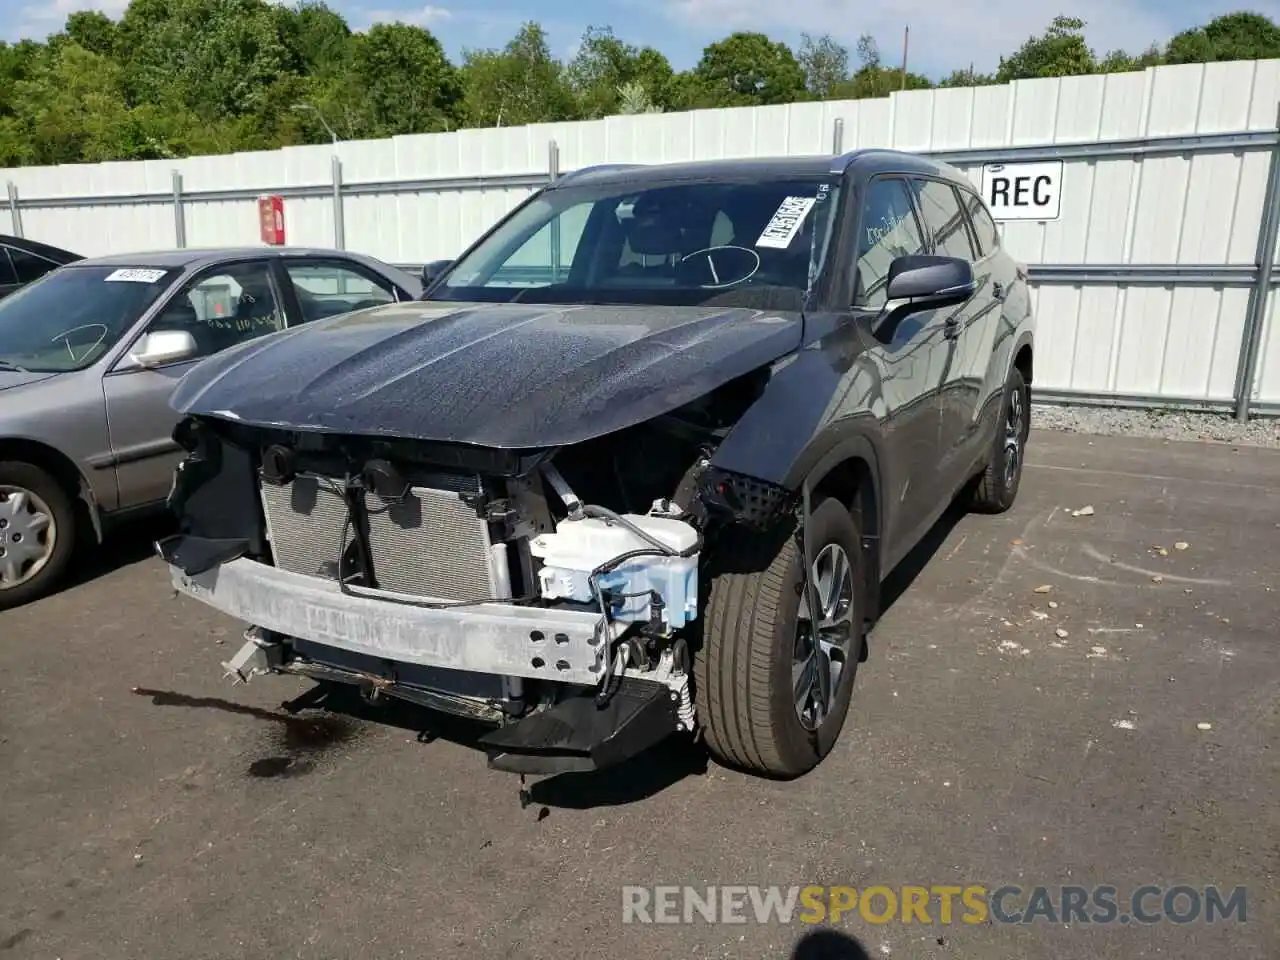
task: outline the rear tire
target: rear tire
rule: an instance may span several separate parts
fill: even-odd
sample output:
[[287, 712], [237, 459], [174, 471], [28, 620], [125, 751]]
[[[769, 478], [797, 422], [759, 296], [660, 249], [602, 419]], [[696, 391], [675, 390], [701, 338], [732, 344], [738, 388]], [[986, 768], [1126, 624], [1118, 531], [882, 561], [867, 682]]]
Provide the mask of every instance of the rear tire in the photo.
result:
[[1030, 424], [1030, 389], [1018, 367], [1013, 367], [1009, 374], [1001, 402], [999, 418], [986, 468], [979, 478], [969, 508], [976, 512], [992, 514], [1004, 513], [1013, 506], [1020, 485]]
[[[734, 572], [713, 573], [701, 647], [693, 664], [699, 723], [710, 752], [726, 765], [768, 776], [791, 780], [815, 768], [834, 746], [845, 721], [864, 640], [865, 572], [859, 522], [838, 499], [828, 498], [816, 507], [810, 521], [812, 548], [824, 612], [833, 596], [831, 626], [815, 640], [810, 625], [801, 551], [791, 530], [770, 534], [732, 528], [715, 551]], [[826, 692], [820, 688], [823, 667], [828, 670]], [[808, 700], [796, 691], [807, 685]], [[845, 572], [836, 570], [842, 556]]]
[[77, 535], [75, 510], [71, 499], [55, 478], [36, 465], [15, 461], [2, 461], [0, 465], [0, 610], [9, 609], [45, 596], [54, 589], [64, 574], [73, 554]]

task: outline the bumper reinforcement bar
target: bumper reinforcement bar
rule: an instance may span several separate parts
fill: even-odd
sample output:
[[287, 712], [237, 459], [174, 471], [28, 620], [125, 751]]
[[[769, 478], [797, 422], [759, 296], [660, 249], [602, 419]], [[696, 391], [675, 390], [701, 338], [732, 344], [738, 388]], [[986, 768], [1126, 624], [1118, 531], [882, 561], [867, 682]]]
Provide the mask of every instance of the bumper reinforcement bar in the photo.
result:
[[604, 634], [600, 616], [588, 612], [497, 604], [473, 605], [449, 609], [433, 608], [376, 597], [365, 591], [358, 595], [342, 592], [334, 581], [300, 575], [241, 557], [190, 576], [171, 565], [172, 584], [179, 591], [234, 617], [271, 631], [352, 652], [393, 661], [460, 670], [597, 686], [600, 678], [599, 652]]

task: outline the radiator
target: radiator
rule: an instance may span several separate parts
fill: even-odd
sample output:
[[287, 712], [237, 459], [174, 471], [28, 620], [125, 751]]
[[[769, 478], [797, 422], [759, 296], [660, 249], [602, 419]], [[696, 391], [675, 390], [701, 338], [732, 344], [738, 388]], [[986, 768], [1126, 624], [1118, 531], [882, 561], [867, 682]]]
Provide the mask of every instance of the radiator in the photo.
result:
[[[412, 486], [403, 500], [388, 502], [370, 492], [367, 496], [370, 552], [379, 589], [426, 598], [456, 601], [477, 600], [495, 596], [497, 588], [491, 566], [491, 542], [487, 523], [459, 497], [462, 486], [454, 482], [451, 490]], [[338, 556], [355, 537], [349, 528], [345, 544], [341, 542], [347, 511], [341, 492], [341, 481], [302, 474], [285, 486], [262, 484], [262, 501], [276, 566], [298, 574], [336, 579]], [[479, 489], [478, 481], [472, 481], [471, 489]], [[355, 571], [344, 568], [344, 576]]]

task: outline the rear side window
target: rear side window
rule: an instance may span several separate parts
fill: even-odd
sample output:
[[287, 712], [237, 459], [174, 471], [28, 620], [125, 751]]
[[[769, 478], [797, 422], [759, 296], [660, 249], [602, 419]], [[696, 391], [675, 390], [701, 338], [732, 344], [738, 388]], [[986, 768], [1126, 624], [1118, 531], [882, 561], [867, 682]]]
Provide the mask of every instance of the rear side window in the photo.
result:
[[954, 189], [949, 185], [936, 181], [914, 180], [921, 213], [933, 240], [933, 251], [936, 255], [954, 257], [972, 261], [975, 257], [967, 226]]
[[995, 252], [1000, 247], [1000, 237], [995, 223], [978, 195], [967, 191], [961, 191], [961, 196], [969, 214], [979, 247], [978, 256], [985, 257]]
[[924, 252], [924, 239], [914, 212], [909, 189], [905, 180], [897, 178], [880, 178], [872, 181], [868, 187], [860, 224], [856, 265], [857, 283], [855, 301], [858, 305], [873, 308], [883, 305], [886, 298], [885, 286], [890, 263], [899, 256], [918, 255]]
[[24, 284], [33, 282], [58, 266], [53, 262], [10, 246], [8, 252], [18, 278], [18, 282]]

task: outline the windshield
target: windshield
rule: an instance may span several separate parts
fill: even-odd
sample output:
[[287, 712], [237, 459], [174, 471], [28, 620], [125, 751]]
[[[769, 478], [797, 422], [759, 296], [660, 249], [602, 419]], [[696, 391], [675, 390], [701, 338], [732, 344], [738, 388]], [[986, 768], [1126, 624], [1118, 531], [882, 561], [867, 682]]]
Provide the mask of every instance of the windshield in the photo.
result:
[[838, 188], [825, 178], [798, 178], [648, 183], [642, 186], [568, 186], [550, 190], [521, 208], [468, 255], [462, 258], [430, 295], [431, 300], [589, 304], [717, 305], [799, 310], [825, 255]]
[[145, 311], [169, 285], [176, 271], [157, 268], [123, 268], [112, 266], [67, 266], [53, 272], [0, 301], [0, 369], [17, 369], [33, 372], [61, 372], [82, 369], [97, 361], [125, 335]]

